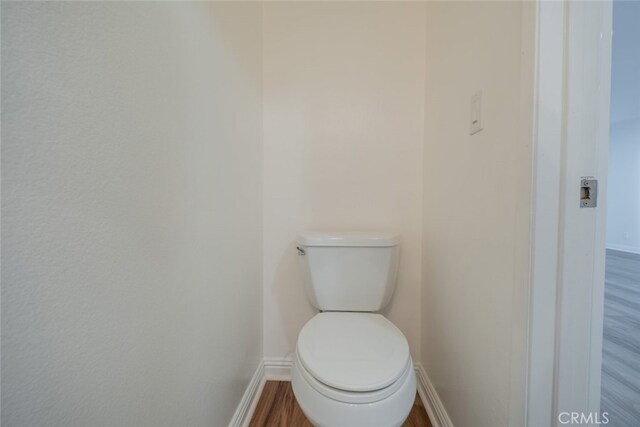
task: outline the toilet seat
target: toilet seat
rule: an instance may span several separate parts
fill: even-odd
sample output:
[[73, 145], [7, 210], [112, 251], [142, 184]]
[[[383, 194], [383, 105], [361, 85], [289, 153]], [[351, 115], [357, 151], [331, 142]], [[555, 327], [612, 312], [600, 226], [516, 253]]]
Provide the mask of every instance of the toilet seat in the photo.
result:
[[408, 344], [402, 332], [388, 320], [379, 314], [356, 312], [325, 312], [317, 315], [304, 326], [299, 335], [296, 353], [297, 362], [301, 365], [302, 373], [317, 391], [336, 400], [353, 402], [374, 401], [394, 392], [393, 385], [411, 369], [411, 361]]
[[328, 386], [317, 379], [307, 371], [301, 362], [298, 354], [296, 351], [296, 370], [300, 375], [304, 382], [317, 392], [324, 396], [329, 398], [334, 401], [350, 404], [369, 404], [381, 401], [398, 392], [405, 384], [413, 372], [411, 360], [408, 361], [399, 378], [391, 385], [381, 389], [373, 391], [358, 392], [342, 390]]
[[292, 386], [295, 397], [307, 418], [317, 427], [401, 427], [410, 412], [416, 396], [416, 378], [406, 338], [392, 323], [380, 315], [366, 312], [324, 312], [313, 317], [301, 330], [295, 352], [292, 373]]

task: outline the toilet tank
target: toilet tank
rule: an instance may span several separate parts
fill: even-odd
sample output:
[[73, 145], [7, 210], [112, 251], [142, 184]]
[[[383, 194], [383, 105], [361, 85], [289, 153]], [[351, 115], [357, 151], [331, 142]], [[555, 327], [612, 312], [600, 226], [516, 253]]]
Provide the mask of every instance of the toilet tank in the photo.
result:
[[353, 311], [370, 312], [379, 311], [387, 305], [394, 291], [398, 266], [400, 238], [398, 234], [381, 232], [305, 232], [298, 235], [298, 256], [304, 272], [307, 295], [313, 305], [323, 311]]

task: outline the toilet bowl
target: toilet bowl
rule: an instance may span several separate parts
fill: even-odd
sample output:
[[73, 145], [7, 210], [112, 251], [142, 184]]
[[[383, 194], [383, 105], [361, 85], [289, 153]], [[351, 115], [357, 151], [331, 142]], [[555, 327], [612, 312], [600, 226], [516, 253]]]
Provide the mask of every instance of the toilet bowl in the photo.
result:
[[402, 425], [411, 410], [416, 395], [416, 378], [406, 339], [392, 323], [379, 314], [340, 312], [319, 313], [305, 325], [299, 335], [292, 374], [292, 387], [299, 405], [312, 424], [319, 427], [348, 427], [371, 426], [390, 427]]
[[305, 324], [298, 336], [292, 374], [292, 388], [299, 405], [309, 420], [317, 427], [389, 427], [400, 426], [410, 413], [416, 394], [416, 378], [406, 338], [393, 323], [377, 312], [389, 303], [394, 290], [399, 258], [399, 235], [392, 233], [341, 233], [314, 232], [301, 234], [298, 239], [298, 253], [305, 276], [305, 287], [310, 302], [321, 311]]

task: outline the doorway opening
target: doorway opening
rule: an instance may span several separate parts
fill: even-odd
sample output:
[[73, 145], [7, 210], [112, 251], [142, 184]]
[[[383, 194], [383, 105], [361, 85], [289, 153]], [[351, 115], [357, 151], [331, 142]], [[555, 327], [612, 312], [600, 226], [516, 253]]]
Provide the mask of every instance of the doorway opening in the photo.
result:
[[640, 2], [614, 1], [613, 12], [609, 163], [608, 172], [605, 283], [601, 394], [601, 413], [608, 413], [609, 425], [615, 427], [637, 426], [640, 419], [640, 26]]

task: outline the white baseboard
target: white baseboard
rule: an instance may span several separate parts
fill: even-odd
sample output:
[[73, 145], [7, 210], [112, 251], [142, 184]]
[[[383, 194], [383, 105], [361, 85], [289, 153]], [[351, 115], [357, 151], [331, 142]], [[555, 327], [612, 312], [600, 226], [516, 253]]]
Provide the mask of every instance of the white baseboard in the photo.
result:
[[[267, 380], [278, 381], [291, 381], [291, 373], [293, 361], [290, 357], [283, 358], [264, 358], [256, 370], [228, 427], [244, 427], [248, 426], [265, 384]], [[444, 406], [421, 364], [415, 363], [418, 393], [429, 416], [433, 427], [454, 427], [448, 415]]]
[[264, 362], [261, 360], [258, 366], [246, 389], [244, 394], [229, 424], [229, 427], [247, 427], [249, 424], [258, 402], [263, 389], [266, 382]]
[[418, 393], [429, 416], [433, 427], [453, 427], [453, 424], [436, 390], [423, 367], [420, 363], [416, 363], [415, 368], [418, 386]]
[[263, 359], [265, 375], [266, 380], [277, 381], [291, 381], [291, 373], [293, 364], [293, 360], [289, 357], [281, 358], [268, 357]]
[[229, 424], [229, 427], [248, 427], [264, 387], [267, 380], [284, 381], [290, 381], [293, 361], [288, 358], [264, 358], [260, 363], [248, 385], [242, 398]]
[[606, 248], [609, 249], [617, 251], [625, 252], [635, 254], [640, 254], [640, 247], [628, 246], [624, 245], [612, 244], [606, 244]]

